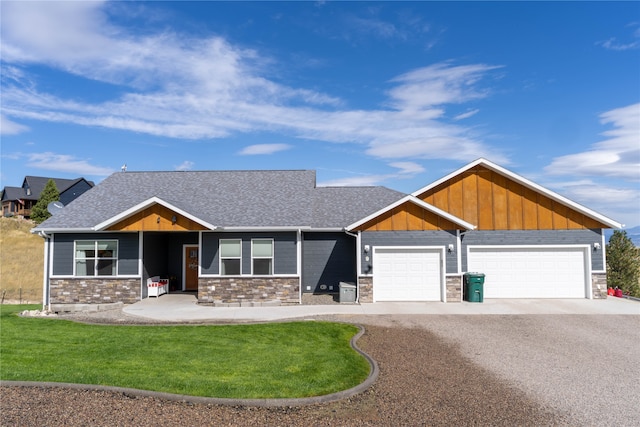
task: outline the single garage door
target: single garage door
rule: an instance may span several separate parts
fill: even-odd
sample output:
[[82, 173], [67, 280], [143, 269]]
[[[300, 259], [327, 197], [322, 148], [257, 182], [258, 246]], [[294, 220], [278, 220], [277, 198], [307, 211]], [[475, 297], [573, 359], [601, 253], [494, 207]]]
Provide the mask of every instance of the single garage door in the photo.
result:
[[587, 257], [585, 248], [476, 248], [470, 247], [468, 254], [468, 271], [485, 273], [484, 292], [484, 298], [585, 298], [587, 294]]
[[373, 301], [441, 301], [442, 272], [441, 267], [442, 250], [429, 248], [374, 248], [373, 261]]

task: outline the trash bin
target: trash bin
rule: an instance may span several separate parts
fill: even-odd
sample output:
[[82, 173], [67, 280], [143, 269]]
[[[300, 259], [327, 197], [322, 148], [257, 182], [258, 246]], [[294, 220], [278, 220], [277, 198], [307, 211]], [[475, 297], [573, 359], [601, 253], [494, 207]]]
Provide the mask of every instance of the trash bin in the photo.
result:
[[483, 273], [472, 272], [464, 273], [464, 300], [470, 302], [476, 302], [483, 303], [483, 287], [485, 276]]
[[356, 287], [354, 284], [346, 282], [339, 282], [339, 299], [340, 303], [354, 303], [356, 300]]

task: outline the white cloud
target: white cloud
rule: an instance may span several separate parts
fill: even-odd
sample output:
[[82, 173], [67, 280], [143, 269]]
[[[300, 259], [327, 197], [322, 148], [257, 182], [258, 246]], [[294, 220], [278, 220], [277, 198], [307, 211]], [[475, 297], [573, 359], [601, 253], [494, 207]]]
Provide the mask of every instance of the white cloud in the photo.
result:
[[248, 146], [241, 150], [238, 154], [243, 155], [263, 155], [272, 154], [276, 152], [287, 150], [291, 148], [291, 146], [287, 144], [259, 144]]
[[481, 110], [478, 109], [472, 109], [474, 110], [470, 110], [464, 113], [462, 113], [454, 117], [454, 120], [457, 121], [465, 119], [475, 115], [476, 114]]
[[640, 47], [640, 42], [636, 41], [627, 43], [621, 43], [617, 41], [615, 37], [613, 37], [607, 40], [596, 43], [606, 49], [617, 51], [624, 51]]
[[175, 170], [178, 171], [185, 171], [192, 170], [194, 165], [194, 162], [186, 160], [179, 165], [177, 166], [175, 166]]
[[[118, 95], [107, 101], [97, 103], [40, 92], [28, 76], [13, 73], [14, 78], [3, 86], [3, 111], [11, 117], [109, 128], [174, 138], [193, 139], [221, 138], [238, 133], [277, 132], [296, 137], [336, 143], [359, 143], [369, 155], [386, 159], [421, 158], [441, 158], [467, 161], [483, 156], [508, 164], [504, 155], [491, 149], [465, 127], [445, 123], [445, 106], [485, 98], [491, 91], [480, 87], [480, 81], [500, 67], [486, 64], [453, 65], [448, 61], [408, 72], [390, 81], [393, 88], [388, 91], [390, 108], [366, 110], [337, 109], [346, 103], [333, 95], [304, 88], [288, 87], [265, 78], [265, 70], [271, 59], [262, 57], [255, 51], [234, 46], [221, 37], [200, 38], [167, 32], [134, 35], [110, 22], [107, 12], [109, 5], [98, 2], [10, 2], [3, 6], [3, 60], [16, 67], [23, 63], [43, 64], [80, 77], [118, 85]], [[247, 147], [243, 154], [260, 149]]]
[[4, 115], [0, 113], [0, 135], [14, 135], [28, 131], [29, 129], [28, 127], [14, 122], [9, 119]]
[[336, 187], [359, 186], [374, 186], [378, 185], [390, 177], [387, 175], [361, 175], [363, 176], [348, 177], [340, 178], [332, 180], [325, 181], [317, 184], [320, 186], [327, 187], [329, 186]]
[[632, 38], [637, 39], [632, 41], [626, 42], [619, 42], [616, 37], [612, 37], [606, 40], [596, 42], [596, 45], [602, 46], [604, 48], [609, 50], [620, 51], [632, 50], [635, 49], [640, 48], [640, 23], [636, 22], [632, 22], [625, 26], [628, 28], [635, 28], [632, 33]]
[[490, 91], [478, 89], [476, 83], [484, 77], [488, 72], [502, 67], [483, 64], [478, 64], [454, 66], [447, 62], [443, 62], [411, 71], [395, 78], [391, 81], [401, 83], [389, 92], [391, 103], [396, 109], [413, 111], [451, 103], [457, 104], [486, 97]]
[[399, 173], [406, 175], [414, 175], [425, 171], [424, 167], [414, 162], [393, 162], [388, 165], [400, 169]]
[[602, 124], [609, 124], [614, 128], [601, 133], [607, 138], [593, 145], [589, 151], [557, 157], [545, 169], [548, 173], [563, 175], [604, 176], [617, 177], [636, 181], [640, 180], [640, 103], [638, 103], [606, 112], [600, 115]]
[[64, 154], [58, 154], [50, 152], [45, 152], [41, 153], [33, 153], [25, 155], [28, 157], [27, 166], [45, 170], [69, 173], [85, 176], [106, 176], [111, 174], [115, 171], [110, 168], [98, 166], [90, 164], [88, 160], [78, 159], [73, 156]]

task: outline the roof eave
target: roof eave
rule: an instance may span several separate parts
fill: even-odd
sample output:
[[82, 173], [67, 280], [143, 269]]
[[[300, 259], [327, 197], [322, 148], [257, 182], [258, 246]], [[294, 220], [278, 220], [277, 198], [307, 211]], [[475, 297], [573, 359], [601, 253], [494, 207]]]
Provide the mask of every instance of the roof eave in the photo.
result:
[[124, 211], [119, 214], [108, 219], [92, 227], [92, 231], [102, 231], [111, 226], [155, 204], [161, 205], [211, 230], [217, 229], [217, 227], [165, 201], [158, 197], [154, 196]]
[[346, 227], [345, 230], [350, 231], [370, 221], [394, 208], [403, 204], [404, 203], [409, 202], [413, 203], [442, 217], [468, 230], [473, 230], [477, 228], [476, 226], [463, 220], [421, 200], [412, 195], [407, 195], [401, 199], [374, 213]]

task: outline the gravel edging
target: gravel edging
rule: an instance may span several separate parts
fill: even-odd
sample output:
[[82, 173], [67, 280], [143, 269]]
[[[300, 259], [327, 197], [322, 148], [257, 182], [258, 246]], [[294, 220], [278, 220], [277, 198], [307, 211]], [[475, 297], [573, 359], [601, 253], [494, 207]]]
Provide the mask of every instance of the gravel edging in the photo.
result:
[[0, 387], [17, 387], [65, 388], [79, 390], [101, 391], [132, 396], [157, 398], [171, 401], [195, 404], [237, 406], [270, 407], [304, 406], [322, 403], [328, 403], [343, 400], [365, 391], [373, 385], [379, 374], [378, 364], [374, 359], [358, 347], [357, 340], [365, 334], [365, 328], [361, 325], [354, 325], [360, 330], [350, 339], [350, 347], [364, 357], [370, 365], [369, 374], [365, 381], [349, 389], [325, 395], [301, 398], [276, 398], [254, 399], [222, 398], [195, 396], [121, 387], [71, 383], [45, 382], [19, 381], [0, 381]]

